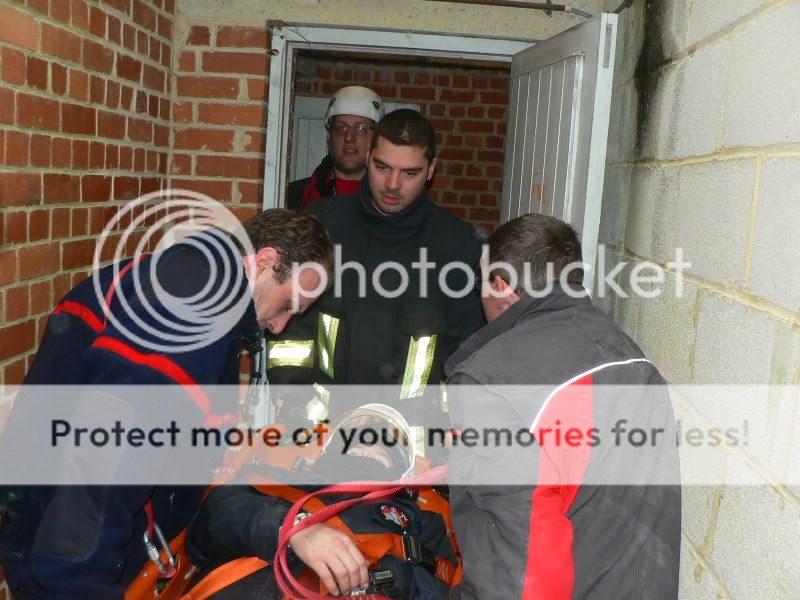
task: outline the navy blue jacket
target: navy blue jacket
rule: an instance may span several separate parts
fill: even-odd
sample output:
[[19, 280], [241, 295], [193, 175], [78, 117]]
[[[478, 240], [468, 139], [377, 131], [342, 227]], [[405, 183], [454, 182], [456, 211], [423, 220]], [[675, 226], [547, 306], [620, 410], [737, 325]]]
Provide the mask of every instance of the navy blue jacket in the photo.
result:
[[[17, 399], [0, 446], [0, 458], [14, 445], [14, 431], [25, 431], [25, 384], [94, 385], [197, 385], [237, 384], [239, 380], [239, 352], [244, 342], [254, 343], [260, 334], [254, 306], [240, 256], [229, 245], [219, 244], [221, 232], [205, 232], [152, 256], [105, 267], [75, 287], [59, 303], [49, 319], [39, 350]], [[155, 519], [169, 540], [185, 527], [197, 506], [202, 489], [192, 486], [61, 486], [0, 488], [0, 557], [4, 560], [6, 575], [15, 598], [119, 598], [147, 560], [142, 538], [148, 522], [143, 507], [152, 499]], [[190, 297], [206, 287], [211, 295], [228, 286], [221, 299], [241, 299], [245, 309], [221, 324], [221, 334], [202, 347], [188, 350], [178, 342], [154, 352], [151, 342], [164, 342], [169, 333], [180, 335], [181, 324], [156, 293], [156, 280], [171, 296]], [[198, 425], [214, 426], [236, 422], [236, 398], [221, 399], [187, 394], [181, 396], [196, 413]], [[148, 410], [158, 402], [151, 398], [141, 399]], [[159, 323], [158, 316], [171, 319], [172, 327]], [[141, 465], [141, 469], [158, 469], [159, 465]]]

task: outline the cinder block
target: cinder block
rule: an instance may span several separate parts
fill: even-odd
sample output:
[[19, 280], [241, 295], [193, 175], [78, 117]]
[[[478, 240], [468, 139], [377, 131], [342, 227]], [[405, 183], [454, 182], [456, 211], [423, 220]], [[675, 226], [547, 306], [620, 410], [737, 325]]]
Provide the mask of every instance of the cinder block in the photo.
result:
[[636, 337], [645, 354], [671, 383], [682, 384], [691, 382], [692, 355], [696, 341], [696, 322], [698, 291], [696, 286], [684, 279], [680, 297], [678, 297], [675, 275], [667, 272], [665, 281], [658, 296], [654, 298], [641, 298], [640, 314], [641, 326]]
[[800, 20], [800, 3], [789, 2], [761, 15], [741, 30], [733, 33], [731, 40], [731, 59], [726, 81], [725, 102], [724, 145], [729, 146], [757, 146], [775, 144], [795, 143], [800, 141], [800, 121], [797, 117], [797, 108], [800, 104], [800, 45], [798, 41], [798, 24]]
[[[614, 87], [622, 86], [628, 83], [633, 76], [640, 56], [644, 39], [644, 21], [645, 1], [638, 0], [619, 14], [618, 22], [615, 62]], [[615, 10], [620, 3], [620, 0], [607, 0], [603, 11], [608, 12]]]
[[688, 23], [689, 17], [689, 0], [670, 0], [665, 2], [647, 3], [649, 5], [645, 10], [650, 9], [655, 20], [651, 26], [652, 33], [660, 36], [664, 57], [670, 57], [685, 49], [687, 44]]
[[711, 154], [721, 142], [722, 103], [725, 71], [729, 52], [729, 44], [727, 40], [721, 40], [692, 55], [682, 67], [682, 76], [678, 78], [679, 86], [676, 103], [668, 108], [670, 112], [670, 121], [673, 125], [669, 130], [675, 134], [670, 138], [672, 143], [661, 149], [664, 157], [673, 158]]
[[745, 16], [762, 4], [766, 0], [692, 0], [691, 10], [688, 21], [688, 32], [687, 41], [688, 45], [692, 45], [715, 33]]
[[679, 600], [720, 600], [719, 595], [709, 574], [697, 561], [694, 556], [690, 551], [685, 539], [682, 539], [681, 552], [680, 578], [679, 591]]
[[751, 291], [793, 311], [800, 311], [800, 279], [797, 275], [800, 262], [800, 158], [781, 158], [764, 160], [757, 208], [755, 234], [749, 283]]
[[697, 338], [694, 355], [693, 382], [700, 384], [770, 384], [771, 361], [775, 347], [776, 320], [769, 315], [708, 290], [699, 290], [699, 310], [697, 326]]
[[721, 504], [714, 539], [711, 564], [725, 584], [732, 598], [754, 600], [794, 599], [800, 597], [800, 571], [796, 567], [797, 556], [800, 556], [800, 510], [795, 503], [786, 501], [771, 488], [766, 486], [739, 486], [726, 488]]
[[676, 124], [673, 115], [679, 100], [679, 95], [684, 74], [685, 63], [677, 63], [666, 67], [657, 72], [658, 81], [648, 97], [640, 98], [641, 103], [637, 117], [643, 121], [641, 128], [641, 138], [637, 148], [638, 158], [651, 159], [668, 156], [675, 144]]
[[740, 286], [744, 283], [747, 245], [755, 177], [755, 159], [739, 160], [712, 161], [699, 164], [687, 165], [681, 168], [678, 187], [676, 214], [676, 246], [683, 248], [685, 259], [692, 263], [691, 273], [708, 280], [729, 285]]
[[620, 167], [608, 166], [605, 173], [599, 236], [599, 242], [608, 246], [617, 247], [621, 246], [623, 240], [631, 173], [631, 167]]
[[633, 81], [614, 89], [611, 103], [607, 154], [606, 159], [608, 163], [614, 163], [634, 160], [635, 155], [637, 128], [636, 122], [638, 114], [638, 94]]
[[664, 166], [659, 168], [643, 167], [635, 167], [632, 174], [625, 234], [625, 245], [631, 252], [648, 259], [664, 262], [672, 258], [674, 245], [674, 226], [676, 215], [678, 180], [678, 168], [673, 166]]

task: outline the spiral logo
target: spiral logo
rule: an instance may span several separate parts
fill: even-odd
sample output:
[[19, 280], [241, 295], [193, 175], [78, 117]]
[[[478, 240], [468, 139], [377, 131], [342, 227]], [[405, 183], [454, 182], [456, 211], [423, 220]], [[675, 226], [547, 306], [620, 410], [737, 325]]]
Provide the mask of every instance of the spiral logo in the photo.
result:
[[[208, 346], [221, 339], [241, 320], [251, 300], [241, 256], [254, 254], [251, 242], [236, 216], [222, 204], [205, 195], [187, 190], [165, 190], [146, 195], [126, 204], [110, 219], [97, 242], [93, 266], [96, 274], [92, 281], [100, 306], [105, 307], [107, 323], [128, 340], [159, 353], [191, 352]], [[99, 272], [110, 259], [109, 271]]]

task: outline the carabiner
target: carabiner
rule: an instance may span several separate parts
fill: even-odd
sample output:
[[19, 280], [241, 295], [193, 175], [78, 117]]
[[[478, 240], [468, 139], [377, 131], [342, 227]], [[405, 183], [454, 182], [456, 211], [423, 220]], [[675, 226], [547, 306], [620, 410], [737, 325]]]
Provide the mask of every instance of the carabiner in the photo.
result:
[[149, 558], [153, 561], [164, 579], [174, 577], [177, 572], [177, 563], [175, 557], [158, 525], [154, 523], [153, 528], [156, 537], [167, 558], [166, 563], [162, 560], [159, 549], [151, 538], [148, 531], [146, 530], [143, 537], [143, 541]]

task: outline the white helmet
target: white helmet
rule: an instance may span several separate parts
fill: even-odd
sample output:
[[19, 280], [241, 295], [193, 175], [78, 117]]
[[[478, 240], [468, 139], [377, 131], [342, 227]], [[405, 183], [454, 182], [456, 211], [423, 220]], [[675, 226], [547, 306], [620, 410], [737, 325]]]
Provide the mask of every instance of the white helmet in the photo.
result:
[[365, 87], [359, 86], [349, 86], [341, 89], [331, 98], [325, 116], [325, 127], [330, 128], [331, 117], [338, 115], [347, 114], [361, 116], [372, 120], [376, 123], [385, 115], [384, 104], [380, 97], [373, 91]]

